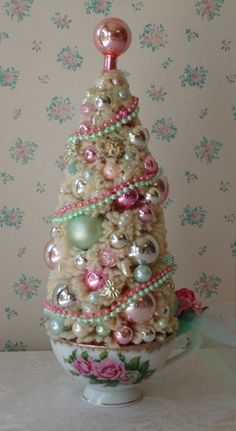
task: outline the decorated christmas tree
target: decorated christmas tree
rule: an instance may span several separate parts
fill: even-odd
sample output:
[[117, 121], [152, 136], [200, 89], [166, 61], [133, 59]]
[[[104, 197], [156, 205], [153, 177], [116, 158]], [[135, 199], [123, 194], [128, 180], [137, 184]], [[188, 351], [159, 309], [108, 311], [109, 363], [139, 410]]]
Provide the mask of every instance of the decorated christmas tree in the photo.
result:
[[195, 304], [195, 298], [190, 298], [181, 291], [186, 305], [181, 308], [172, 278], [176, 268], [173, 257], [168, 250], [165, 224], [162, 206], [168, 195], [168, 183], [161, 168], [148, 148], [149, 133], [138, 117], [139, 109], [139, 99], [131, 93], [125, 74], [117, 69], [117, 57], [128, 49], [131, 40], [129, 27], [119, 19], [106, 18], [95, 30], [95, 44], [104, 57], [104, 69], [93, 87], [87, 90], [81, 108], [81, 117], [78, 127], [68, 140], [65, 152], [66, 168], [59, 194], [59, 206], [51, 218], [52, 225], [51, 238], [45, 248], [45, 258], [50, 270], [47, 292], [47, 299], [44, 304], [45, 313], [49, 318], [46, 323], [49, 336], [55, 340], [69, 340], [86, 345], [100, 345], [112, 348], [120, 346], [144, 344], [158, 340], [160, 342], [177, 333], [179, 325], [178, 315]]

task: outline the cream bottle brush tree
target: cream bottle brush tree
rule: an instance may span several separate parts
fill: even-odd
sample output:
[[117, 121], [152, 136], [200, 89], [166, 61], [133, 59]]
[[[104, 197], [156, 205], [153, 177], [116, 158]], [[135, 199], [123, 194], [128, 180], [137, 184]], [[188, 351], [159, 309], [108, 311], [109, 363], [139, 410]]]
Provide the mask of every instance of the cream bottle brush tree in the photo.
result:
[[131, 94], [125, 75], [117, 67], [117, 57], [128, 49], [131, 39], [129, 27], [122, 21], [116, 18], [106, 18], [95, 30], [95, 45], [104, 56], [104, 68], [94, 87], [88, 89], [81, 107], [81, 120], [77, 130], [69, 137], [65, 151], [66, 168], [64, 179], [60, 187], [59, 206], [51, 218], [52, 225], [51, 238], [45, 247], [45, 260], [50, 269], [47, 291], [47, 299], [44, 303], [44, 310], [47, 316], [46, 327], [50, 338], [73, 340], [79, 343], [101, 345], [112, 347], [162, 341], [178, 331], [178, 300], [172, 278], [176, 268], [173, 257], [168, 252], [165, 224], [162, 206], [168, 195], [168, 183], [160, 167], [148, 148], [149, 133], [139, 120], [139, 99]]

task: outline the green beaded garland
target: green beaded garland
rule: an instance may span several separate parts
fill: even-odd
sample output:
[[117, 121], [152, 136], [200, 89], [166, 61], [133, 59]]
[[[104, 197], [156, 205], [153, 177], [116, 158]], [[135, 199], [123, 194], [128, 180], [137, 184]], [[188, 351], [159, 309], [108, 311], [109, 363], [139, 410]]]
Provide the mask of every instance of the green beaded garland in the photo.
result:
[[166, 255], [163, 257], [163, 263], [167, 265], [171, 265], [174, 264], [174, 257], [170, 254]]
[[[138, 299], [148, 294], [159, 286], [163, 284], [165, 280], [169, 279], [175, 273], [176, 267], [173, 270], [150, 286], [133, 295], [133, 296], [127, 299], [126, 303], [123, 303], [118, 307], [107, 315], [95, 318], [87, 318], [71, 316], [73, 320], [78, 322], [92, 325], [97, 324], [103, 326], [101, 321], [106, 321], [115, 316], [123, 309], [127, 308], [127, 307]], [[52, 326], [52, 333], [54, 329], [57, 336], [56, 332], [59, 331], [59, 327], [60, 325], [63, 331], [63, 322], [61, 314], [52, 311], [48, 309], [43, 310], [47, 314], [54, 316], [55, 328], [53, 323]], [[173, 304], [170, 305], [170, 310], [171, 314], [177, 314], [178, 304], [176, 295], [173, 295]], [[56, 316], [59, 319], [55, 319]]]

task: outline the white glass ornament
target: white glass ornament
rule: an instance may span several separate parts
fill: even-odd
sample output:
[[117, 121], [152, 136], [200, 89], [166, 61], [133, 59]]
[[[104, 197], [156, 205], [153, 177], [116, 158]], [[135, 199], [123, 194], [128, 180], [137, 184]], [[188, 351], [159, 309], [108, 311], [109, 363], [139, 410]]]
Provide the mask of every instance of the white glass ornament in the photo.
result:
[[137, 262], [141, 263], [143, 262], [148, 263], [152, 263], [156, 261], [158, 257], [159, 253], [159, 247], [158, 243], [155, 238], [154, 238], [150, 235], [146, 235], [145, 237], [141, 237], [134, 241], [131, 246], [130, 256], [134, 258]]
[[123, 248], [127, 245], [128, 241], [127, 235], [124, 232], [120, 231], [116, 231], [110, 236], [110, 240], [111, 246], [117, 249]]

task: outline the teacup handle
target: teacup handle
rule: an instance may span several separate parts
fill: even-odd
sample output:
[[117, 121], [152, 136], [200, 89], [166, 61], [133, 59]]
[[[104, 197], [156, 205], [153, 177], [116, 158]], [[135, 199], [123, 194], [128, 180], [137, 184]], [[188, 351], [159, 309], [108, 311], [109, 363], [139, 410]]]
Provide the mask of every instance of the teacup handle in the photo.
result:
[[187, 333], [189, 337], [189, 341], [186, 345], [185, 349], [183, 352], [179, 353], [167, 360], [167, 361], [164, 366], [165, 369], [168, 365], [168, 367], [174, 363], [181, 360], [186, 358], [191, 355], [200, 348], [202, 341], [202, 337], [200, 332], [194, 329], [190, 329]]

